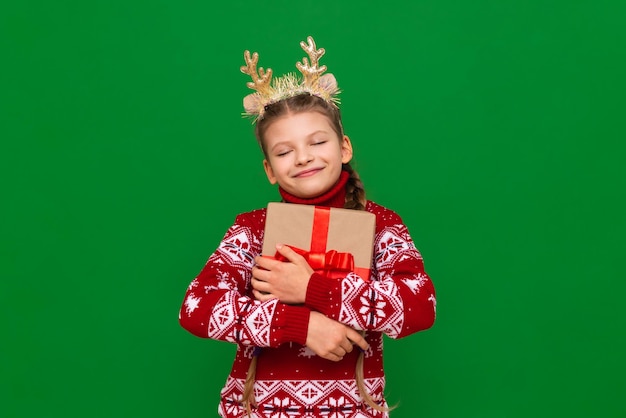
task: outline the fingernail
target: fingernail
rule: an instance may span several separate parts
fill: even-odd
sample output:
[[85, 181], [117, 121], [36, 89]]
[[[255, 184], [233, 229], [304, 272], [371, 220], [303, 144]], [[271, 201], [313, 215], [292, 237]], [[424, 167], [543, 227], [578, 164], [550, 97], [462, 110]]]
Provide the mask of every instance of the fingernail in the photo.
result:
[[276, 249], [278, 250], [282, 249], [283, 245], [281, 244], [276, 244]]

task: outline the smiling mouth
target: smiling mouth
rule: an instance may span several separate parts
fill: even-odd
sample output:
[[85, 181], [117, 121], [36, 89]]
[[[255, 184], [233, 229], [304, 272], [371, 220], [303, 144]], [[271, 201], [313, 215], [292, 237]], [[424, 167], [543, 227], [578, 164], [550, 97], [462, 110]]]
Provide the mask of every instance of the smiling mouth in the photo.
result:
[[297, 173], [294, 177], [298, 178], [307, 177], [311, 176], [322, 170], [321, 168], [313, 168], [315, 169], [311, 169], [307, 170]]

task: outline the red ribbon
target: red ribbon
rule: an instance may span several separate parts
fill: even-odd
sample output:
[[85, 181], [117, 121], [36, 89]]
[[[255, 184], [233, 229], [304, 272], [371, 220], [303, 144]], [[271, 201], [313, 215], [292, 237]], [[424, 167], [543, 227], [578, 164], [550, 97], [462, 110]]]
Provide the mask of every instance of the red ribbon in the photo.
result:
[[[335, 250], [331, 250], [324, 253], [315, 253], [295, 247], [289, 246], [293, 251], [304, 257], [307, 262], [315, 271], [328, 277], [332, 276], [332, 272], [350, 272], [354, 271], [354, 256], [350, 253], [340, 253]], [[274, 258], [280, 261], [288, 261], [288, 259], [281, 254], [277, 252]]]
[[[296, 247], [288, 246], [294, 251], [304, 257], [312, 268], [317, 272], [327, 277], [342, 277], [342, 273], [355, 271], [354, 258], [351, 253], [341, 253], [334, 250], [325, 251], [327, 242], [330, 217], [330, 208], [315, 206], [314, 213], [313, 226], [311, 240], [311, 247], [310, 251], [304, 250]], [[289, 261], [283, 256], [277, 252], [274, 258], [280, 261]]]

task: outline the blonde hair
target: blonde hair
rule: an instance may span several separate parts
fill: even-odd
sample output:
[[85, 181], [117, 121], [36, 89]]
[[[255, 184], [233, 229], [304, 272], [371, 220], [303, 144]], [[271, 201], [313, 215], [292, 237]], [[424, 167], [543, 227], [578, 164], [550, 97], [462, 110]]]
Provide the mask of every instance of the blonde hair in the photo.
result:
[[[263, 135], [274, 119], [291, 113], [318, 112], [328, 117], [332, 127], [340, 140], [344, 137], [340, 112], [337, 107], [316, 96], [307, 93], [291, 97], [265, 107], [263, 117], [257, 121], [255, 128], [255, 135], [263, 152], [267, 157]], [[350, 174], [346, 187], [346, 195], [344, 208], [356, 210], [365, 210], [366, 202], [365, 191], [361, 180], [357, 172], [348, 164], [343, 164], [342, 169]], [[257, 406], [254, 396], [254, 387], [257, 363], [261, 350], [256, 348], [253, 354], [245, 382], [242, 402], [245, 406], [249, 417], [252, 413], [252, 408]], [[361, 350], [357, 359], [355, 371], [355, 379], [359, 393], [366, 404], [379, 412], [387, 412], [393, 409], [378, 405], [373, 399], [366, 388], [363, 369], [365, 353]], [[360, 333], [365, 337], [365, 330]]]

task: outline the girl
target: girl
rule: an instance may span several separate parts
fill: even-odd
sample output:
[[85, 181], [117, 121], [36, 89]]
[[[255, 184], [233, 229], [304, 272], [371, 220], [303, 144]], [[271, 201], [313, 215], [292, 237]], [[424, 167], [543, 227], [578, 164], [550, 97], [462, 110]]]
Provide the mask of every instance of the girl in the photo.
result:
[[285, 262], [260, 257], [265, 219], [265, 209], [239, 214], [202, 270], [189, 286], [179, 316], [181, 325], [194, 335], [236, 343], [238, 347], [232, 370], [221, 393], [219, 413], [223, 417], [387, 417], [389, 409], [384, 397], [383, 334], [395, 339], [432, 327], [435, 316], [435, 291], [423, 265], [423, 261], [400, 217], [392, 211], [365, 199], [365, 193], [359, 177], [349, 164], [353, 154], [351, 140], [344, 134], [336, 98], [338, 90], [332, 74], [321, 75], [327, 67], [317, 65], [323, 53], [309, 36], [308, 44], [300, 43], [311, 59], [297, 64], [304, 77], [303, 82], [290, 74], [271, 83], [272, 69], [256, 71], [257, 54], [245, 53], [246, 66], [241, 69], [254, 80], [248, 85], [257, 91], [243, 100], [247, 114], [256, 117], [255, 134], [264, 154], [263, 166], [270, 184], [277, 184], [283, 202], [364, 210], [376, 214], [376, 231], [373, 263], [369, 279], [351, 272], [341, 279], [328, 279], [314, 272], [304, 259], [287, 246], [278, 245], [277, 250], [289, 261]]

